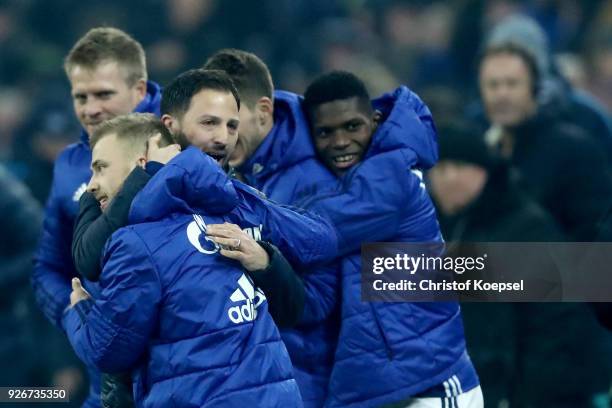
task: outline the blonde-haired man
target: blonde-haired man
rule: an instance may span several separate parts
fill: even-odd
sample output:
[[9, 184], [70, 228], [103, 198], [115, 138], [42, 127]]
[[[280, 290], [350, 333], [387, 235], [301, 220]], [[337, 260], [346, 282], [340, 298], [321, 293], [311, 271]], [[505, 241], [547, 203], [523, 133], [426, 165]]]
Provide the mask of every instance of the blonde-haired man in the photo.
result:
[[[147, 80], [145, 56], [142, 46], [125, 32], [114, 28], [104, 27], [92, 29], [80, 38], [67, 55], [64, 66], [71, 88], [74, 110], [83, 128], [79, 142], [70, 145], [60, 154], [55, 163], [51, 192], [47, 202], [44, 225], [35, 259], [35, 269], [31, 279], [37, 302], [48, 319], [56, 326], [63, 329], [63, 318], [71, 290], [71, 279], [78, 274], [71, 258], [72, 231], [74, 220], [79, 211], [79, 200], [91, 177], [89, 135], [104, 121], [133, 111], [159, 114], [161, 91], [158, 85]], [[88, 407], [100, 406], [99, 395], [99, 379], [95, 370], [90, 370], [91, 382], [89, 396], [84, 405]], [[95, 292], [95, 288], [89, 287], [91, 291]]]

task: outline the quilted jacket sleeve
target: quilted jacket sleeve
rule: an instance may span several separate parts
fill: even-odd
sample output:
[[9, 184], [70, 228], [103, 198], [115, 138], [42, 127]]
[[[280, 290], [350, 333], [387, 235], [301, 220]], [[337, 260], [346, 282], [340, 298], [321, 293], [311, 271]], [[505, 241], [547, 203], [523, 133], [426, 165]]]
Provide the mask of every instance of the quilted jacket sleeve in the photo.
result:
[[104, 265], [100, 281], [101, 292], [98, 299], [80, 302], [68, 309], [64, 317], [67, 335], [78, 356], [88, 365], [93, 364], [102, 371], [111, 373], [125, 371], [133, 367], [145, 349], [151, 333], [154, 329], [157, 319], [158, 306], [161, 299], [161, 287], [156, 269], [149, 256], [148, 250], [139, 236], [128, 227], [117, 232], [108, 243], [104, 258]]
[[55, 166], [51, 192], [45, 208], [43, 228], [34, 260], [34, 269], [31, 281], [37, 303], [49, 321], [56, 326], [61, 327], [62, 313], [69, 303], [69, 295], [71, 291], [70, 278], [76, 274], [71, 260], [70, 248], [72, 233], [72, 223], [62, 207], [59, 192], [60, 188], [59, 184], [62, 177], [61, 170], [58, 171], [59, 158]]

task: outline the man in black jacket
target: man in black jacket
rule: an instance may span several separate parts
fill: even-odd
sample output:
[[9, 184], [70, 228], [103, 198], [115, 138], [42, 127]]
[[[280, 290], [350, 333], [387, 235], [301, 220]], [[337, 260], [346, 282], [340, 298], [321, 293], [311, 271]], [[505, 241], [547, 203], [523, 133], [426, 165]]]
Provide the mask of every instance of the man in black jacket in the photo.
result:
[[601, 221], [612, 202], [612, 186], [604, 152], [594, 139], [586, 136], [577, 128], [561, 120], [557, 114], [540, 108], [536, 97], [540, 83], [537, 65], [532, 55], [522, 47], [511, 44], [492, 45], [484, 51], [480, 66], [480, 90], [487, 116], [493, 126], [487, 134], [487, 142], [495, 146], [501, 154], [510, 160], [512, 168], [518, 172], [521, 186], [543, 207], [550, 212], [571, 241], [594, 241], [603, 227]]
[[[514, 14], [505, 18], [491, 28], [484, 42], [483, 47], [496, 46], [510, 43], [529, 51], [534, 58], [537, 65], [539, 79], [538, 88], [536, 92], [539, 108], [555, 114], [556, 117], [570, 123], [581, 130], [586, 135], [594, 140], [603, 143], [608, 161], [612, 156], [612, 121], [603, 104], [599, 102], [589, 93], [575, 87], [564, 76], [560, 69], [560, 64], [555, 60], [553, 51], [550, 46], [546, 33], [536, 20], [523, 14]], [[487, 120], [484, 116], [482, 103], [478, 102], [467, 106], [466, 111], [467, 115], [486, 126]]]
[[[606, 392], [611, 376], [609, 359], [612, 355], [610, 348], [606, 344], [607, 336], [598, 326], [586, 306], [578, 303], [463, 303], [462, 308], [468, 348], [491, 406], [496, 406], [506, 399], [512, 407], [565, 407], [590, 406], [595, 394]], [[476, 130], [462, 125], [453, 124], [439, 129], [440, 162], [428, 174], [432, 196], [437, 207], [442, 231], [447, 242], [534, 242], [554, 242], [563, 240], [563, 236], [554, 219], [513, 181], [506, 163], [490, 153]], [[569, 372], [572, 380], [566, 379]]]

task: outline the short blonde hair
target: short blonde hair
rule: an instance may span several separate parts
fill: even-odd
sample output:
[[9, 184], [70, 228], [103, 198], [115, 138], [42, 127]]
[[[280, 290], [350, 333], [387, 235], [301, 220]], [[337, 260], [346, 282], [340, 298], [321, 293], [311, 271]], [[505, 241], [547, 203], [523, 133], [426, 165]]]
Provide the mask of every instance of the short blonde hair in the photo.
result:
[[117, 139], [122, 142], [131, 153], [140, 154], [146, 152], [148, 139], [160, 133], [161, 135], [160, 147], [164, 147], [174, 143], [172, 135], [158, 117], [149, 113], [129, 113], [131, 114], [121, 115], [106, 121], [96, 128], [90, 138], [90, 144], [92, 149], [103, 138], [112, 134], [116, 135]]
[[100, 64], [104, 62], [115, 62], [126, 71], [126, 82], [129, 86], [133, 86], [138, 80], [147, 80], [147, 74], [145, 54], [144, 50], [141, 44], [123, 31], [116, 28], [108, 27], [100, 27], [89, 30], [84, 36], [80, 38], [67, 55], [64, 62], [64, 69], [68, 77], [75, 66], [79, 66], [93, 70]]

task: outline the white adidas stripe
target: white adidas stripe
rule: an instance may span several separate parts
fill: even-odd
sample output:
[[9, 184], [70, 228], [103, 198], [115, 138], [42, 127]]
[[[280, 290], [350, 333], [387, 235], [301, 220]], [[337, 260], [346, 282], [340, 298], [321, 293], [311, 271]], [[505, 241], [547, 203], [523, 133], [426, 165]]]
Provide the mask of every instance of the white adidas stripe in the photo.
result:
[[449, 388], [449, 383], [448, 381], [444, 381], [443, 384], [445, 389], [446, 395], [447, 397], [451, 397], [451, 392]]
[[456, 386], [454, 382], [452, 376], [448, 381], [450, 385], [452, 392], [452, 396], [454, 396], [458, 395], [458, 391]]
[[235, 302], [246, 301], [247, 299], [244, 295], [242, 291], [238, 287], [233, 293], [230, 298], [231, 301], [235, 303]]
[[463, 393], [461, 385], [459, 380], [457, 376], [455, 375], [451, 378], [455, 383], [457, 387], [458, 391], [458, 394], [462, 394]]
[[255, 294], [254, 292], [254, 288], [253, 286], [245, 274], [242, 274], [238, 281], [239, 286], [241, 287], [245, 294], [247, 298], [252, 300], [253, 299]]

